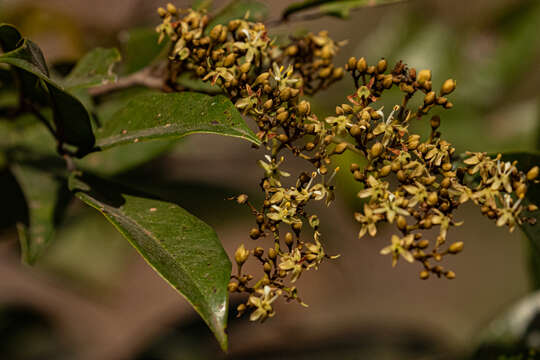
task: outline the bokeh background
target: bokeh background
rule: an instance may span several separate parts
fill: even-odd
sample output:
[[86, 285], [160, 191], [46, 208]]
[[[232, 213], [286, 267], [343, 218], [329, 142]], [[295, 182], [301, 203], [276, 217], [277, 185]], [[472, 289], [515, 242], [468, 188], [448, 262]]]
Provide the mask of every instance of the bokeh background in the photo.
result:
[[[15, 229], [0, 232], [0, 359], [168, 359], [457, 359], [468, 354], [478, 343], [487, 324], [530, 291], [525, 240], [519, 231], [511, 234], [484, 218], [475, 206], [467, 206], [457, 214], [466, 223], [449, 234], [453, 239], [465, 241], [465, 251], [445, 263], [458, 274], [455, 280], [434, 279], [420, 281], [418, 266], [401, 263], [393, 269], [388, 258], [377, 254], [388, 241], [390, 230], [383, 228], [378, 238], [357, 239], [358, 228], [351, 215], [358, 205], [355, 186], [344, 170], [338, 179], [339, 191], [336, 202], [329, 208], [321, 208], [322, 229], [328, 252], [342, 257], [302, 276], [298, 284], [308, 308], [293, 304], [277, 303], [277, 316], [261, 325], [237, 318], [231, 307], [229, 331], [230, 354], [222, 354], [208, 329], [184, 299], [169, 287], [100, 215], [74, 202], [47, 255], [33, 268], [20, 263]], [[384, 56], [391, 64], [399, 59], [419, 69], [432, 68], [435, 88], [450, 76], [457, 80], [458, 90], [451, 96], [454, 108], [442, 114], [441, 132], [459, 151], [531, 151], [540, 145], [540, 0], [412, 0], [403, 3], [354, 11], [348, 20], [329, 18], [288, 24], [271, 28], [271, 35], [279, 36], [328, 29], [335, 40], [349, 40], [336, 61], [343, 63], [351, 56], [365, 56], [371, 63]], [[229, 254], [242, 242], [249, 242], [248, 232], [253, 220], [246, 210], [225, 198], [244, 192], [257, 199], [258, 180], [261, 172], [255, 162], [262, 155], [240, 140], [209, 135], [188, 137], [157, 160], [119, 176], [125, 181], [177, 202], [214, 227]], [[0, 0], [1, 21], [17, 25], [23, 34], [40, 45], [48, 62], [61, 71], [94, 46], [124, 46], [134, 32], [128, 30], [155, 26], [160, 21], [154, 10], [165, 1], [147, 0]], [[327, 92], [313, 98], [318, 115], [329, 115], [353, 90], [352, 81], [346, 78]], [[277, 18], [289, 1], [267, 1], [270, 19]], [[388, 109], [398, 98], [396, 92], [382, 102]], [[418, 123], [415, 130], [426, 133], [428, 125]], [[178, 7], [187, 7], [190, 1], [173, 1]], [[304, 166], [291, 161], [294, 172]], [[216, 10], [226, 2], [215, 1]]]

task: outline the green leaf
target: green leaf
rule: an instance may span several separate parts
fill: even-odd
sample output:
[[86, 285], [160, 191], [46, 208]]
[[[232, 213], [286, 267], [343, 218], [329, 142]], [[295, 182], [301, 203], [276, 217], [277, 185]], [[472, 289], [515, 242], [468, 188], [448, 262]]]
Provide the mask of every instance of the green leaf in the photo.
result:
[[251, 0], [239, 0], [235, 1], [232, 1], [214, 16], [207, 27], [208, 31], [218, 24], [228, 24], [231, 20], [244, 18], [247, 14], [250, 21], [263, 21], [268, 15], [268, 7], [263, 3]]
[[[530, 216], [534, 216], [536, 220], [536, 224], [523, 223], [520, 227], [523, 232], [529, 240], [530, 256], [530, 267], [534, 289], [540, 289], [540, 215], [538, 211], [534, 213], [526, 215]], [[518, 161], [517, 166], [522, 171], [526, 172], [531, 168], [535, 166], [540, 166], [540, 153], [535, 153], [517, 152], [515, 153], [504, 153], [502, 159], [505, 161]], [[528, 189], [523, 203], [526, 205], [531, 203], [540, 206], [540, 184], [531, 184]]]
[[302, 11], [315, 7], [319, 7], [319, 11], [323, 14], [331, 16], [335, 16], [341, 18], [347, 18], [352, 10], [363, 7], [367, 7], [400, 2], [406, 0], [344, 0], [340, 1], [332, 0], [308, 0], [296, 3], [295, 3], [287, 7], [282, 14], [282, 18], [286, 19], [293, 14]]
[[117, 77], [112, 71], [115, 64], [121, 60], [121, 56], [117, 49], [113, 48], [109, 49], [99, 48], [95, 48], [84, 56], [81, 60], [79, 60], [75, 67], [63, 81], [63, 86], [71, 91], [77, 89], [85, 88], [105, 84], [116, 81]]
[[102, 149], [106, 149], [119, 145], [155, 139], [171, 139], [178, 138], [195, 133], [210, 133], [243, 138], [259, 145], [260, 141], [247, 126], [239, 113], [229, 99], [221, 95], [213, 97], [203, 94], [186, 92], [184, 93], [153, 93], [139, 95], [130, 100], [124, 108], [120, 110], [96, 132], [98, 139], [96, 145]]
[[[49, 77], [49, 72], [41, 51], [38, 46], [28, 39], [20, 38], [15, 49], [6, 52], [0, 55], [0, 63], [6, 63], [18, 69], [20, 74], [24, 76], [25, 89], [36, 88], [33, 97], [42, 100], [47, 97], [40, 89], [42, 80], [48, 92], [48, 100], [49, 104], [53, 110], [57, 138], [70, 145], [75, 146], [79, 156], [89, 152], [94, 147], [95, 139], [92, 131], [89, 113], [81, 102]], [[0, 24], [0, 37], [5, 36], [0, 42], [12, 45], [15, 39], [16, 29], [9, 25]]]
[[188, 300], [214, 333], [223, 349], [227, 349], [227, 337], [225, 330], [227, 324], [228, 302], [227, 286], [231, 270], [231, 264], [216, 234], [212, 228], [177, 205], [151, 197], [87, 175], [73, 174], [69, 180], [69, 187], [79, 199], [101, 212], [167, 282], [176, 289]]
[[163, 54], [165, 49], [168, 47], [168, 41], [163, 41], [158, 44], [159, 35], [154, 28], [143, 27], [141, 28], [134, 28], [121, 33], [122, 51], [124, 60], [122, 64], [123, 72], [127, 74], [133, 73], [151, 64]]
[[191, 6], [192, 9], [200, 11], [201, 10], [209, 10], [212, 6], [213, 4], [213, 0], [194, 0]]
[[[506, 355], [520, 353], [527, 354], [529, 349], [537, 347], [538, 321], [538, 317], [540, 314], [540, 291], [537, 291], [524, 297], [503, 312], [490, 322], [486, 328], [477, 335], [476, 343], [476, 348], [470, 359], [473, 360], [484, 360], [501, 359], [500, 355]], [[514, 357], [518, 359], [528, 360], [528, 356]]]
[[27, 223], [18, 223], [17, 225], [22, 253], [22, 260], [28, 264], [34, 264], [37, 259], [42, 255], [51, 242], [55, 230], [55, 226], [58, 222], [66, 207], [69, 199], [69, 192], [67, 188], [66, 179], [56, 175], [45, 168], [41, 168], [26, 164], [12, 164], [11, 170], [20, 186], [25, 197], [28, 209], [28, 219]]

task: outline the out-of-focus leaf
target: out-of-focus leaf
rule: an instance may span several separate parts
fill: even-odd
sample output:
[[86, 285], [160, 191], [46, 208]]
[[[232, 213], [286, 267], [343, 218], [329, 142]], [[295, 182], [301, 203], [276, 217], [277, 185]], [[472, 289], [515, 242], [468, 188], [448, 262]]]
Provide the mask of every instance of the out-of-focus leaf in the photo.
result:
[[101, 212], [136, 249], [155, 270], [188, 300], [214, 333], [223, 349], [227, 349], [227, 337], [225, 330], [227, 322], [228, 302], [227, 286], [231, 269], [231, 264], [216, 234], [212, 228], [177, 205], [172, 203], [156, 199], [121, 187], [96, 178], [73, 173], [69, 180], [69, 186], [78, 198]]
[[[540, 291], [536, 291], [522, 299], [505, 311], [491, 322], [486, 329], [481, 332], [477, 339], [478, 343], [474, 352], [471, 357], [471, 360], [485, 360], [500, 359], [500, 355], [512, 355], [521, 354], [528, 355], [529, 349], [539, 349], [538, 333], [540, 332]], [[528, 356], [522, 356], [515, 359], [528, 359]]]
[[[41, 86], [41, 81], [43, 81], [48, 90], [49, 95], [48, 100], [54, 114], [54, 121], [57, 137], [63, 140], [64, 142], [77, 148], [77, 154], [82, 155], [88, 152], [93, 148], [95, 141], [91, 126], [89, 113], [81, 102], [49, 77], [49, 72], [41, 51], [38, 46], [28, 39], [20, 38], [15, 49], [3, 53], [0, 57], [0, 62], [8, 64], [20, 70], [21, 74], [25, 75], [27, 80], [31, 82], [35, 79], [42, 80], [34, 82], [36, 87]], [[0, 40], [2, 44], [12, 45], [16, 36], [17, 30], [11, 26], [3, 23], [0, 27], [0, 37], [6, 36], [4, 40]], [[43, 93], [36, 93], [35, 96], [44, 97]]]
[[213, 3], [213, 0], [194, 0], [191, 7], [195, 10], [208, 10], [212, 7]]
[[[540, 215], [538, 211], [531, 215], [535, 215], [536, 224], [523, 223], [520, 227], [529, 240], [531, 273], [534, 289], [540, 289]], [[531, 168], [535, 166], [540, 166], [540, 153], [527, 153], [519, 152], [517, 153], [504, 153], [502, 159], [505, 161], [518, 161], [517, 166], [520, 170], [527, 172]], [[540, 206], [540, 184], [531, 184], [528, 189], [523, 203], [526, 205], [531, 203]]]
[[217, 24], [226, 24], [235, 19], [244, 18], [247, 14], [250, 21], [262, 21], [268, 16], [268, 8], [264, 3], [252, 0], [239, 0], [237, 1], [233, 1], [214, 16], [207, 27], [208, 31]]
[[135, 28], [122, 32], [120, 39], [122, 43], [121, 49], [124, 60], [122, 63], [123, 73], [128, 74], [133, 73], [151, 64], [157, 59], [158, 59], [168, 45], [167, 41], [158, 42], [159, 34], [152, 28], [142, 27], [144, 28]]
[[19, 223], [17, 225], [22, 253], [22, 258], [25, 263], [32, 264], [40, 257], [49, 245], [53, 237], [55, 227], [67, 205], [69, 198], [69, 192], [67, 188], [66, 179], [58, 176], [44, 168], [40, 168], [25, 164], [12, 164], [11, 169], [21, 188], [25, 197], [28, 209], [28, 219], [27, 223]]
[[122, 59], [117, 49], [113, 48], [108, 49], [102, 48], [95, 48], [84, 56], [76, 65], [74, 69], [70, 73], [64, 80], [63, 83], [64, 87], [71, 91], [77, 89], [85, 88], [105, 84], [116, 81], [117, 76], [113, 71], [114, 65]]
[[213, 97], [203, 94], [186, 92], [184, 93], [159, 93], [143, 94], [132, 99], [96, 132], [98, 139], [96, 145], [102, 149], [106, 149], [123, 144], [140, 142], [155, 139], [171, 139], [178, 138], [195, 133], [209, 133], [242, 138], [260, 145], [260, 141], [247, 126], [239, 113], [229, 99], [220, 95]]
[[383, 4], [396, 3], [406, 0], [344, 0], [340, 1], [332, 0], [306, 0], [306, 1], [295, 3], [286, 7], [281, 18], [286, 19], [293, 14], [305, 10], [315, 7], [319, 7], [319, 11], [323, 14], [343, 18], [347, 18], [352, 10], [363, 7], [375, 6]]

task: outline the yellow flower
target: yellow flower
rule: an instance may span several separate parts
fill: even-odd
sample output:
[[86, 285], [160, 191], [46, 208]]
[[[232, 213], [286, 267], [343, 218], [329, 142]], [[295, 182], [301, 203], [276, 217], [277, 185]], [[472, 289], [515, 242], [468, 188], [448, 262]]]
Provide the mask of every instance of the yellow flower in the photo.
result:
[[404, 258], [407, 261], [411, 263], [414, 261], [414, 257], [408, 250], [413, 242], [414, 238], [414, 234], [410, 234], [400, 239], [397, 235], [392, 235], [391, 244], [381, 249], [380, 254], [385, 255], [392, 254], [392, 266], [395, 267], [400, 256]]

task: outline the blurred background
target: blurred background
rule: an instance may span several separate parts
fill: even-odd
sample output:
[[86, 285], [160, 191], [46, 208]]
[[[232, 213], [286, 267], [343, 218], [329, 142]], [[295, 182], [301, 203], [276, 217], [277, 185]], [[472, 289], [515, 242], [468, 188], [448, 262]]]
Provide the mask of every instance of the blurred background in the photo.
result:
[[[297, 284], [309, 309], [295, 304], [277, 303], [277, 316], [261, 325], [237, 318], [231, 306], [229, 331], [230, 353], [222, 355], [212, 335], [186, 301], [170, 288], [99, 214], [74, 202], [45, 257], [34, 267], [21, 265], [15, 229], [6, 227], [0, 234], [0, 358], [5, 359], [140, 359], [383, 359], [458, 359], [469, 355], [482, 340], [489, 323], [531, 290], [526, 258], [527, 246], [521, 232], [508, 233], [506, 228], [497, 228], [473, 206], [464, 207], [457, 216], [466, 223], [448, 234], [452, 239], [465, 241], [465, 251], [444, 264], [456, 272], [457, 278], [451, 281], [440, 279], [418, 280], [419, 267], [401, 262], [393, 269], [389, 259], [378, 254], [392, 233], [383, 228], [378, 238], [357, 238], [358, 227], [351, 215], [358, 206], [355, 185], [344, 170], [338, 179], [338, 200], [329, 208], [321, 208], [322, 230], [329, 254], [342, 254], [338, 260], [327, 262], [317, 271], [305, 273]], [[455, 108], [442, 114], [442, 135], [457, 147], [457, 151], [533, 151], [540, 146], [540, 0], [413, 0], [402, 3], [354, 11], [348, 20], [326, 18], [271, 27], [270, 34], [277, 36], [327, 29], [335, 40], [349, 40], [336, 61], [344, 64], [350, 56], [364, 56], [372, 63], [384, 56], [391, 63], [401, 60], [419, 69], [431, 68], [436, 89], [449, 77], [457, 79], [458, 89], [450, 96]], [[244, 192], [256, 199], [261, 171], [256, 162], [262, 155], [243, 141], [210, 135], [194, 136], [182, 140], [156, 160], [116, 176], [176, 202], [214, 227], [229, 254], [242, 242], [248, 242], [253, 219], [246, 210], [225, 198]], [[61, 73], [91, 48], [118, 46], [131, 61], [145, 54], [129, 53], [126, 46], [133, 36], [150, 36], [148, 30], [159, 22], [155, 9], [166, 2], [154, 0], [0, 0], [1, 21], [15, 24], [24, 35], [40, 45], [49, 64]], [[346, 78], [326, 92], [313, 98], [318, 116], [328, 115], [354, 91], [352, 81]], [[266, 1], [270, 19], [276, 19], [290, 1]], [[399, 99], [397, 91], [381, 101], [388, 109]], [[426, 134], [429, 125], [417, 123], [415, 131]], [[173, 1], [179, 7], [188, 7], [191, 1]], [[290, 160], [295, 172], [304, 165]], [[226, 3], [215, 1], [215, 10]], [[160, 182], [148, 182], [159, 174]], [[232, 296], [232, 306], [240, 300]]]

